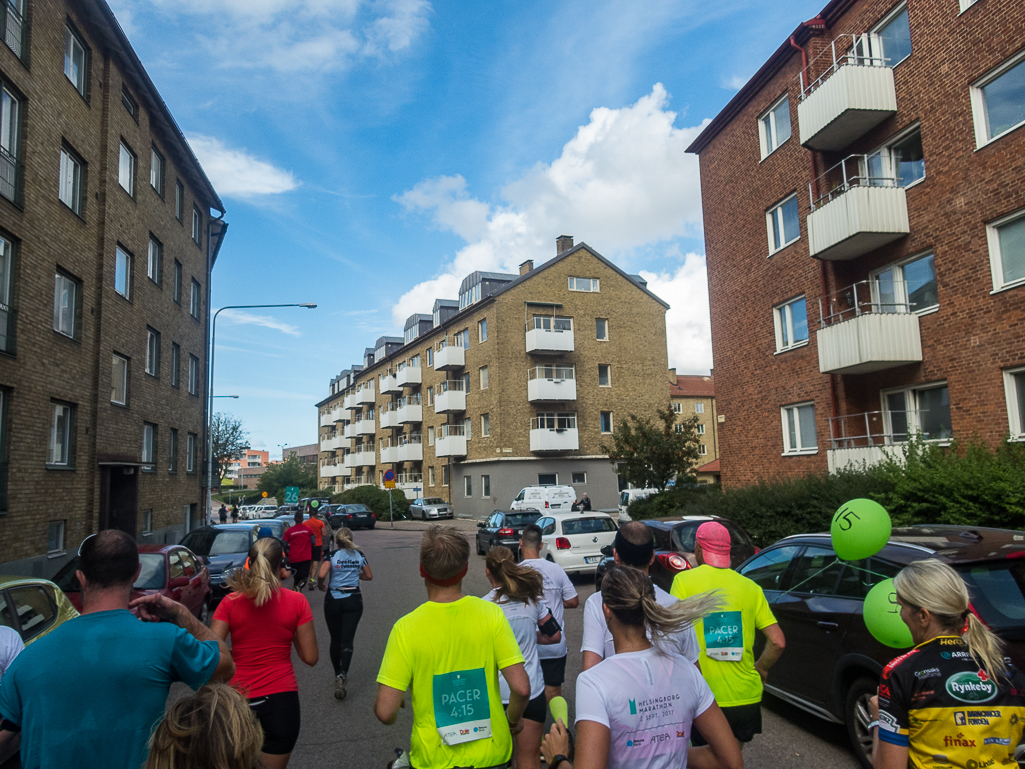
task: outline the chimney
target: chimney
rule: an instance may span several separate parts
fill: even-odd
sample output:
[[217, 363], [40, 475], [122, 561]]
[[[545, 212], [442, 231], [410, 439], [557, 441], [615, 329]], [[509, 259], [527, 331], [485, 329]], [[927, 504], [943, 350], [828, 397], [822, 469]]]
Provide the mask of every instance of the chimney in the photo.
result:
[[557, 255], [569, 250], [573, 248], [574, 244], [573, 236], [562, 235], [557, 237], [556, 243], [557, 245]]
[[521, 276], [526, 274], [533, 270], [533, 260], [527, 260], [519, 265], [519, 273]]
[[669, 381], [674, 385], [678, 383], [678, 379], [676, 367], [672, 368], [669, 368], [668, 372], [669, 376]]

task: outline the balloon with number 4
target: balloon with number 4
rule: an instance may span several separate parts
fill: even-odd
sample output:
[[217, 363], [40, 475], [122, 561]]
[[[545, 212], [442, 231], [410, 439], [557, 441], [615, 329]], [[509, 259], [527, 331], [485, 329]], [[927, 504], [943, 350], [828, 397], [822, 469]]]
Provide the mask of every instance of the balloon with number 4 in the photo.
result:
[[831, 530], [831, 539], [834, 550], [842, 560], [855, 561], [875, 555], [885, 546], [891, 536], [892, 526], [889, 514], [880, 504], [868, 499], [859, 498], [851, 500], [839, 508], [832, 519]]
[[894, 587], [893, 579], [887, 579], [873, 586], [865, 598], [863, 609], [864, 622], [871, 635], [884, 645], [899, 649], [911, 647], [914, 643], [909, 628], [900, 616], [900, 608]]

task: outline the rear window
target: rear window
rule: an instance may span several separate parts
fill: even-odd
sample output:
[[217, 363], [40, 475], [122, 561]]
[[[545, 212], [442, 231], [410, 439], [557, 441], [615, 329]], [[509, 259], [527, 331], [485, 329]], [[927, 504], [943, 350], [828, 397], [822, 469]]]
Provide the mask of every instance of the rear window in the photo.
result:
[[697, 530], [703, 521], [684, 524], [675, 528], [672, 533], [673, 549], [684, 552], [689, 552], [693, 553], [695, 551], [696, 537]]
[[359, 504], [352, 504], [346, 506], [346, 510], [350, 513], [367, 513], [372, 512], [365, 505]]
[[616, 531], [616, 524], [609, 518], [575, 518], [562, 521], [562, 529], [564, 535], [586, 534]]
[[137, 590], [158, 590], [164, 588], [165, 578], [164, 554], [140, 554], [141, 570], [138, 578], [132, 587]]
[[249, 548], [250, 534], [249, 530], [226, 530], [224, 531], [210, 531], [192, 532], [185, 537], [180, 544], [195, 553], [203, 557], [248, 552]]
[[989, 626], [1006, 637], [1025, 638], [1025, 596], [1022, 588], [1024, 563], [1010, 563], [982, 564], [959, 567], [958, 570], [969, 589], [972, 605], [981, 617]]
[[540, 513], [536, 512], [527, 512], [525, 513], [514, 513], [506, 514], [505, 519], [505, 523], [510, 526], [525, 526], [535, 522], [540, 518]]

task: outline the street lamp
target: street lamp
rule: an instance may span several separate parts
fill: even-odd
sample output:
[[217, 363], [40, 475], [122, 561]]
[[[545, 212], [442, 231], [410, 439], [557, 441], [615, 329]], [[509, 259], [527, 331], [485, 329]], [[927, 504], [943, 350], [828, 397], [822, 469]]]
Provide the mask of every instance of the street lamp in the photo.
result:
[[[208, 460], [207, 464], [208, 502], [207, 516], [211, 516], [213, 511], [212, 488], [213, 446], [212, 420], [213, 414], [213, 399], [218, 396], [214, 396], [214, 370], [216, 327], [216, 320], [221, 311], [232, 309], [256, 309], [290, 307], [301, 307], [309, 309], [317, 308], [317, 303], [289, 303], [287, 304], [272, 304], [227, 306], [219, 308], [214, 314], [211, 324], [212, 330], [210, 348], [210, 359], [208, 375], [209, 379], [208, 388], [208, 420], [207, 424], [208, 436]], [[236, 398], [239, 396], [226, 396]]]
[[240, 397], [237, 395], [218, 395], [216, 396], [211, 396], [214, 398], [228, 398], [237, 399]]

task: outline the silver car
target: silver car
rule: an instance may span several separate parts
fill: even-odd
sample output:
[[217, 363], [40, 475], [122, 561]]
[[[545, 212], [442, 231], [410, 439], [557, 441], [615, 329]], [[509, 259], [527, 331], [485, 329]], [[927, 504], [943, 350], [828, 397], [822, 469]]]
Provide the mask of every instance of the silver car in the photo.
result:
[[417, 518], [424, 520], [446, 518], [453, 518], [454, 514], [452, 506], [441, 498], [435, 497], [429, 498], [416, 498], [410, 505], [409, 510], [410, 516], [413, 520]]

